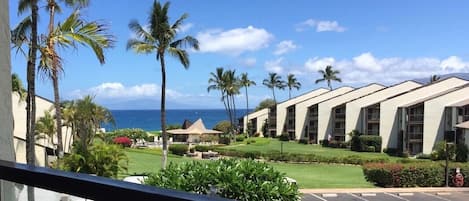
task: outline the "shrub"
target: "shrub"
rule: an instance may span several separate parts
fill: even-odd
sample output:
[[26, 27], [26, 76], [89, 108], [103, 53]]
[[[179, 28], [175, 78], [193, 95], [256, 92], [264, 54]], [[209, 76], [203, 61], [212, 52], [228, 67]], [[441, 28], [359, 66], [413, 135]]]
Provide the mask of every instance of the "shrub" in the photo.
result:
[[432, 159], [431, 154], [426, 154], [420, 153], [422, 154], [419, 154], [415, 157], [418, 159], [431, 159], [431, 157]]
[[235, 139], [236, 141], [237, 142], [241, 142], [245, 140], [246, 138], [246, 136], [244, 135], [238, 135], [238, 137], [237, 135]]
[[[360, 135], [358, 138], [359, 146], [357, 151], [368, 152], [380, 152], [381, 150], [382, 139], [381, 136], [373, 135]], [[370, 146], [374, 147], [374, 149], [369, 148]]]
[[257, 142], [253, 139], [248, 139], [246, 142], [246, 144], [250, 144], [253, 143], [253, 144]]
[[183, 156], [186, 152], [187, 154], [188, 149], [188, 145], [184, 144], [171, 144], [169, 147], [169, 151], [173, 154]]
[[258, 151], [246, 151], [248, 152], [244, 152], [243, 158], [253, 159], [257, 159], [261, 158], [261, 153]]
[[146, 184], [160, 187], [173, 189], [202, 194], [206, 194], [210, 193], [211, 188], [215, 187], [218, 195], [225, 198], [240, 200], [301, 200], [297, 186], [285, 181], [285, 174], [277, 171], [272, 167], [265, 163], [261, 163], [250, 160], [244, 160], [222, 159], [209, 163], [202, 163], [194, 161], [188, 163], [178, 164], [170, 163], [169, 167], [156, 174], [152, 174], [145, 181]]
[[288, 134], [285, 133], [281, 135], [280, 134], [279, 139], [281, 141], [289, 141], [289, 137]]
[[[436, 144], [433, 151], [432, 150], [431, 156], [432, 160], [445, 160], [446, 158], [446, 142], [444, 141], [440, 141], [436, 143]], [[448, 155], [450, 160], [452, 160], [454, 158], [456, 150], [454, 144], [448, 144]]]
[[195, 148], [196, 151], [202, 152], [206, 152], [210, 150], [210, 146], [196, 145]]
[[138, 128], [127, 128], [125, 129], [118, 129], [106, 134], [106, 137], [111, 137], [111, 139], [115, 138], [116, 137], [127, 137], [134, 141], [135, 141], [138, 139], [146, 139], [148, 136], [147, 132], [142, 129]]
[[62, 160], [60, 169], [73, 172], [77, 172], [91, 174], [95, 174], [99, 176], [117, 178], [119, 172], [124, 173], [127, 171], [128, 159], [122, 149], [118, 145], [114, 145], [103, 143], [96, 143], [90, 146], [86, 152], [82, 153], [78, 150], [84, 150], [79, 148], [79, 143], [76, 143], [71, 153], [65, 156]]
[[323, 146], [324, 147], [328, 147], [329, 145], [329, 141], [327, 140], [319, 140], [319, 144]]
[[378, 163], [366, 164], [362, 167], [367, 181], [374, 183], [379, 186], [386, 187], [429, 187], [442, 186], [444, 179], [444, 168], [440, 164], [436, 163], [411, 163], [407, 164], [389, 163]]
[[132, 145], [132, 141], [127, 137], [117, 137], [113, 139], [113, 142], [116, 144], [120, 145], [124, 147], [130, 147]]
[[300, 139], [298, 142], [301, 144], [308, 144], [309, 143], [307, 139]]

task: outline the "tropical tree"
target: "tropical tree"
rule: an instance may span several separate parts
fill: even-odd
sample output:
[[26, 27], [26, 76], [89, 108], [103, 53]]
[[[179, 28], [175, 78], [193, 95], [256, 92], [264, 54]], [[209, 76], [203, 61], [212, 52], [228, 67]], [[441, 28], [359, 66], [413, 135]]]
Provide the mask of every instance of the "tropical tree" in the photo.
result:
[[256, 106], [255, 111], [258, 111], [263, 109], [272, 107], [276, 105], [276, 102], [272, 99], [266, 99], [262, 101], [261, 101], [257, 107]]
[[436, 75], [432, 75], [430, 78], [430, 83], [433, 83], [439, 80], [440, 80], [440, 76]]
[[[256, 85], [256, 83], [248, 78], [248, 74], [246, 73], [242, 73], [241, 76], [240, 81], [240, 85], [244, 87], [245, 88], [246, 100], [246, 112], [247, 120], [249, 120], [249, 104], [248, 91], [248, 87]], [[249, 132], [247, 132], [248, 134], [249, 137]], [[247, 124], [246, 124], [246, 125], [250, 126]], [[247, 131], [247, 128], [246, 129]]]
[[62, 111], [62, 125], [66, 127], [65, 138], [65, 142], [68, 142], [68, 150], [66, 151], [70, 152], [71, 150], [71, 146], [73, 138], [74, 129], [74, 125], [75, 107], [75, 101], [64, 101], [61, 103]]
[[56, 127], [55, 123], [54, 118], [50, 111], [44, 111], [44, 116], [40, 117], [37, 121], [35, 129], [36, 140], [45, 139], [49, 140], [49, 141], [54, 147], [58, 144], [54, 142], [54, 136], [56, 133]]
[[228, 115], [231, 126], [230, 134], [235, 134], [236, 117], [236, 113], [235, 96], [239, 94], [240, 85], [240, 81], [236, 75], [236, 70], [225, 70], [221, 67], [218, 67], [215, 73], [211, 73], [212, 77], [208, 79], [209, 85], [207, 89], [209, 93], [212, 90], [219, 90], [221, 93], [221, 101], [223, 101], [226, 110]]
[[19, 97], [19, 101], [24, 101], [25, 99], [26, 101], [27, 91], [23, 86], [22, 82], [18, 75], [15, 73], [13, 74], [12, 75], [12, 92], [17, 93]]
[[190, 64], [189, 55], [187, 51], [181, 48], [188, 47], [197, 50], [199, 49], [199, 43], [194, 37], [186, 36], [180, 39], [176, 39], [177, 34], [188, 15], [184, 14], [180, 17], [172, 24], [170, 24], [169, 20], [168, 12], [170, 5], [169, 1], [161, 5], [158, 1], [154, 1], [148, 20], [147, 25], [145, 28], [135, 20], [133, 20], [129, 23], [129, 27], [136, 35], [135, 37], [128, 40], [127, 49], [132, 49], [137, 53], [142, 54], [156, 53], [156, 60], [160, 62], [162, 80], [161, 93], [161, 123], [163, 142], [163, 150], [162, 165], [164, 169], [166, 167], [167, 155], [168, 146], [167, 146], [166, 119], [165, 101], [166, 79], [166, 66], [165, 59], [166, 53], [174, 57], [187, 69]]
[[317, 79], [315, 82], [316, 84], [320, 82], [327, 81], [328, 88], [329, 87], [332, 91], [331, 81], [335, 81], [342, 82], [342, 81], [338, 76], [338, 74], [341, 72], [337, 70], [335, 70], [331, 67], [333, 66], [328, 65], [324, 70], [320, 70], [318, 71], [322, 76], [324, 78]]
[[298, 91], [301, 87], [301, 84], [297, 79], [294, 74], [288, 74], [287, 79], [287, 80], [286, 84], [289, 90], [289, 99], [291, 99], [291, 92], [292, 88], [296, 88]]
[[[111, 35], [107, 34], [107, 28], [102, 24], [95, 21], [89, 22], [82, 21], [79, 10], [75, 10], [62, 24], [60, 24], [47, 35], [40, 48], [41, 58], [40, 56], [39, 70], [44, 76], [52, 81], [54, 93], [54, 104], [56, 112], [56, 124], [58, 128], [62, 128], [62, 113], [60, 104], [59, 85], [59, 81], [60, 75], [63, 71], [62, 59], [56, 50], [56, 45], [63, 48], [70, 47], [76, 47], [77, 43], [90, 47], [101, 64], [105, 64], [104, 49], [112, 47], [113, 41]], [[59, 157], [63, 156], [63, 150], [62, 129], [57, 129]]]
[[285, 81], [281, 80], [281, 76], [276, 73], [269, 73], [269, 77], [263, 80], [263, 85], [267, 86], [268, 88], [272, 90], [272, 93], [274, 101], [277, 102], [276, 100], [275, 93], [275, 88], [279, 88], [277, 89], [282, 90], [286, 87], [286, 85]]

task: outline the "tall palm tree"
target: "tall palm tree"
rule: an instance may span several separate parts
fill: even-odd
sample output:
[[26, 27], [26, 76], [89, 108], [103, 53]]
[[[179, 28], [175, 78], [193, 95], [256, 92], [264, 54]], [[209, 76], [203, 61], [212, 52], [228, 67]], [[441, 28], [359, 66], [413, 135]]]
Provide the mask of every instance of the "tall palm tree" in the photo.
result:
[[291, 92], [292, 88], [296, 88], [298, 91], [301, 87], [301, 84], [296, 78], [294, 74], [288, 74], [287, 79], [287, 80], [286, 84], [289, 90], [289, 99], [291, 99]]
[[317, 79], [315, 82], [316, 84], [320, 82], [327, 81], [327, 84], [330, 89], [331, 90], [332, 90], [331, 81], [335, 81], [342, 82], [342, 81], [338, 76], [338, 74], [341, 72], [337, 70], [335, 70], [331, 67], [333, 66], [327, 65], [329, 66], [326, 66], [325, 70], [321, 70], [317, 71], [323, 76], [323, 78]]
[[235, 134], [235, 130], [237, 126], [236, 119], [237, 121], [236, 115], [236, 111], [235, 96], [239, 94], [240, 85], [238, 77], [236, 75], [236, 71], [234, 70], [228, 70], [224, 72], [223, 76], [223, 80], [225, 84], [225, 88], [224, 89], [229, 101], [228, 100], [228, 105], [230, 109], [231, 119], [232, 134]]
[[[75, 110], [75, 102], [73, 101], [64, 101], [61, 103], [62, 111], [62, 118], [63, 126], [67, 127], [66, 128], [65, 137], [65, 142], [68, 142], [68, 147], [67, 151], [70, 152], [71, 150], [71, 145], [73, 137], [74, 129], [74, 116], [76, 111]], [[69, 131], [70, 129], [70, 133]]]
[[[246, 116], [247, 122], [249, 119], [249, 104], [248, 91], [248, 87], [257, 85], [256, 84], [256, 82], [249, 79], [247, 73], [242, 73], [241, 76], [240, 81], [240, 85], [244, 87], [245, 88], [246, 102]], [[247, 136], [249, 136], [249, 132], [247, 132]], [[249, 124], [247, 123], [246, 124], [249, 128]], [[248, 128], [246, 128], [246, 131], [248, 131]]]
[[209, 92], [212, 90], [219, 90], [221, 94], [221, 100], [223, 103], [229, 119], [231, 118], [230, 112], [226, 101], [225, 88], [225, 83], [223, 78], [224, 72], [224, 68], [222, 67], [217, 67], [215, 73], [213, 72], [210, 73], [211, 76], [208, 81], [209, 85], [207, 88], [208, 93]]
[[430, 78], [430, 83], [433, 83], [439, 80], [440, 80], [440, 76], [436, 75], [432, 75]]
[[171, 3], [167, 2], [162, 5], [157, 1], [154, 1], [147, 23], [148, 29], [145, 28], [139, 24], [136, 20], [132, 20], [129, 24], [129, 27], [137, 36], [128, 40], [127, 49], [133, 49], [136, 53], [143, 54], [156, 53], [156, 60], [160, 62], [162, 80], [161, 93], [161, 125], [163, 141], [163, 150], [162, 165], [165, 169], [167, 158], [167, 144], [166, 121], [165, 99], [166, 77], [165, 55], [168, 54], [174, 57], [187, 69], [190, 64], [188, 52], [181, 48], [186, 47], [193, 48], [198, 51], [199, 47], [199, 43], [194, 37], [186, 36], [181, 39], [176, 39], [177, 33], [181, 26], [189, 15], [184, 14], [180, 17], [171, 25], [169, 21], [168, 10]]
[[[59, 79], [60, 75], [63, 71], [62, 59], [56, 50], [56, 46], [59, 46], [63, 48], [70, 47], [76, 47], [76, 43], [91, 47], [100, 64], [105, 64], [105, 58], [103, 53], [104, 49], [112, 47], [113, 41], [112, 36], [106, 33], [107, 29], [106, 26], [95, 21], [89, 22], [82, 21], [79, 10], [75, 10], [61, 25], [59, 22], [58, 26], [48, 33], [40, 48], [41, 58], [40, 56], [39, 70], [44, 76], [52, 81], [54, 93], [54, 100], [56, 123], [57, 128], [62, 128], [62, 115], [60, 103], [59, 86]], [[62, 157], [63, 153], [62, 129], [57, 129], [58, 147], [59, 157]]]
[[277, 103], [275, 95], [275, 88], [279, 88], [277, 89], [282, 90], [286, 87], [286, 85], [285, 81], [281, 80], [281, 76], [276, 73], [269, 73], [269, 77], [268, 78], [263, 80], [263, 84], [272, 90], [273, 100], [274, 98], [275, 103]]

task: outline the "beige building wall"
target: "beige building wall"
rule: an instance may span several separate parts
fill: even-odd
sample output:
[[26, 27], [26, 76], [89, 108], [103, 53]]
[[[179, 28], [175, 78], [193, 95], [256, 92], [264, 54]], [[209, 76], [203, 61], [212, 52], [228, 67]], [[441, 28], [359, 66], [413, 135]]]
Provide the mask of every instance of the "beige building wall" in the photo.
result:
[[[22, 139], [14, 138], [14, 147], [16, 155], [16, 162], [19, 163], [25, 163], [26, 165], [26, 143], [24, 139]], [[46, 149], [45, 147], [40, 145], [36, 145], [35, 148], [36, 166], [45, 166], [46, 164], [47, 158]]]
[[249, 121], [245, 115], [243, 119], [244, 127], [244, 132], [247, 132], [247, 122], [248, 122], [253, 119], [256, 119], [256, 125], [257, 123], [256, 132], [260, 133], [261, 136], [263, 136], [262, 126], [264, 122], [268, 117], [268, 108], [266, 108], [249, 114]]
[[380, 106], [380, 128], [379, 132], [382, 137], [382, 147], [397, 148], [398, 134], [399, 136], [398, 119], [397, 110], [399, 106], [407, 104], [412, 102], [420, 98], [424, 98], [447, 90], [465, 84], [469, 82], [458, 78], [451, 77], [420, 88], [415, 89], [409, 92], [382, 102]]
[[314, 90], [305, 94], [298, 96], [283, 102], [277, 104], [277, 116], [276, 120], [277, 120], [276, 124], [277, 126], [276, 131], [276, 135], [281, 135], [283, 131], [287, 115], [287, 108], [298, 103], [308, 99], [310, 99], [325, 93], [329, 91], [328, 89], [320, 88], [315, 90]]
[[305, 132], [304, 134], [305, 127], [307, 124], [306, 119], [307, 121], [308, 107], [332, 98], [342, 95], [353, 90], [355, 88], [349, 87], [341, 87], [336, 89], [320, 95], [310, 99], [305, 100], [296, 104], [295, 119], [295, 136], [297, 140], [304, 138], [305, 138]]
[[[25, 142], [26, 136], [26, 101], [20, 101], [18, 94], [14, 93], [12, 95], [12, 105], [14, 120], [14, 135], [16, 141], [24, 141], [22, 142], [15, 142], [15, 151], [18, 162], [23, 162], [26, 156]], [[38, 164], [42, 166], [46, 164], [43, 155], [47, 156], [45, 152], [45, 147], [55, 149], [55, 146], [52, 144], [50, 139], [46, 138], [47, 139], [36, 139], [36, 152]], [[52, 102], [42, 97], [36, 96], [36, 120], [43, 116], [45, 111], [50, 111], [53, 115], [55, 111]], [[63, 143], [65, 152], [68, 152], [70, 145], [69, 140], [71, 136], [71, 130], [64, 127], [62, 128], [63, 134]], [[55, 135], [54, 139], [54, 143], [57, 143], [57, 138]], [[44, 153], [40, 154], [38, 153], [39, 151]]]
[[[318, 109], [318, 140], [327, 139], [328, 134], [332, 133], [333, 126], [332, 117], [332, 109], [337, 106], [341, 105], [358, 98], [375, 92], [386, 87], [378, 84], [371, 84], [361, 88], [351, 91], [343, 95], [323, 102], [319, 104]], [[346, 140], [347, 140], [349, 136], [345, 134]]]
[[369, 106], [380, 102], [388, 98], [399, 94], [416, 88], [422, 86], [422, 85], [416, 82], [412, 81], [405, 81], [405, 82], [392, 86], [374, 93], [355, 100], [347, 103], [346, 106], [346, 123], [345, 121], [346, 128], [345, 133], [349, 133], [355, 129], [361, 132], [365, 132], [362, 128], [363, 123], [366, 117], [362, 117], [361, 112], [363, 107]]
[[445, 120], [444, 115], [445, 107], [455, 103], [469, 99], [469, 86], [466, 86], [460, 89], [443, 95], [426, 101], [424, 104], [424, 117], [423, 140], [423, 153], [430, 154], [433, 149], [434, 145], [439, 141], [444, 140], [444, 134], [445, 130], [444, 126]]

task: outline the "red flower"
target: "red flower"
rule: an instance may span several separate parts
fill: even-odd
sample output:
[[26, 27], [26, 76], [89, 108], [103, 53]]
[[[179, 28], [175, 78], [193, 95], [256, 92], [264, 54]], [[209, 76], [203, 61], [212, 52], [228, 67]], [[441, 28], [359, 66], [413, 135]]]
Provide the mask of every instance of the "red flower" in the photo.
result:
[[123, 145], [125, 147], [130, 147], [132, 143], [133, 142], [129, 139], [131, 138], [125, 137], [117, 137], [113, 139], [113, 142], [117, 144]]

